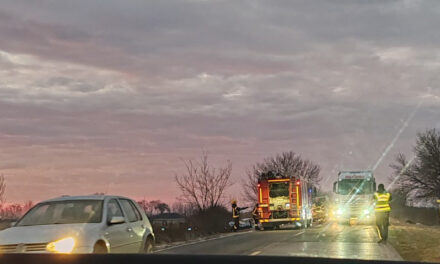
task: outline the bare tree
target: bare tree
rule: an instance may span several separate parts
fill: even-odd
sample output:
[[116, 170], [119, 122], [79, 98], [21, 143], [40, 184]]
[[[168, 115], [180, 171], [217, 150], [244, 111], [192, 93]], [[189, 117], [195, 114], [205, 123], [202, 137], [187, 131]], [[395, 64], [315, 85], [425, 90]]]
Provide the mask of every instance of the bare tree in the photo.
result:
[[322, 179], [319, 174], [320, 172], [320, 166], [309, 160], [305, 160], [299, 155], [292, 151], [288, 152], [284, 152], [273, 157], [268, 158], [263, 161], [252, 166], [247, 172], [247, 176], [243, 183], [244, 198], [250, 202], [255, 202], [257, 199], [257, 183], [262, 175], [269, 172], [273, 172], [288, 177], [297, 177], [310, 182], [317, 186]]
[[20, 217], [24, 213], [23, 210], [23, 205], [16, 203], [14, 204], [10, 204], [8, 205], [3, 207], [0, 213], [1, 216], [5, 218], [16, 219]]
[[209, 208], [220, 206], [225, 191], [230, 185], [230, 178], [232, 170], [232, 163], [228, 160], [225, 167], [215, 168], [209, 165], [208, 160], [208, 154], [204, 151], [199, 161], [189, 160], [184, 162], [186, 170], [185, 174], [175, 176], [175, 179], [182, 193], [182, 199], [188, 203], [195, 205], [198, 211], [204, 211]]
[[[154, 200], [148, 201], [144, 199], [137, 202], [140, 206], [145, 212], [148, 216], [151, 216], [157, 213], [158, 212], [164, 212], [159, 209], [165, 208], [169, 208], [169, 206], [161, 201], [162, 200]], [[165, 209], [168, 210], [170, 209]]]
[[150, 211], [151, 213], [149, 202], [147, 200], [143, 199], [144, 200], [137, 201], [137, 202], [139, 205], [144, 211], [147, 215], [151, 215]]
[[30, 200], [29, 200], [23, 204], [23, 213], [25, 213], [31, 209], [34, 205], [34, 203]]
[[0, 205], [2, 205], [5, 199], [5, 195], [6, 185], [5, 178], [3, 174], [1, 174], [0, 177]]
[[160, 200], [150, 200], [152, 201], [148, 202], [148, 211], [150, 215], [152, 215], [156, 214], [161, 211], [159, 211], [157, 210], [158, 206], [163, 202]]
[[406, 158], [404, 154], [400, 153], [396, 156], [395, 162], [389, 166], [394, 169], [394, 173], [390, 180], [394, 182], [394, 189], [405, 195], [406, 198], [409, 193], [415, 194], [416, 198], [426, 198], [431, 199], [435, 198], [440, 199], [440, 132], [435, 129], [431, 129], [417, 135], [417, 140], [414, 149], [414, 158], [411, 164]]
[[166, 211], [170, 212], [170, 208], [168, 204], [161, 202], [162, 203], [158, 203], [155, 207], [156, 211], [157, 209], [161, 215], [162, 214]]
[[189, 216], [193, 214], [195, 206], [192, 205], [188, 203], [180, 201], [173, 203], [172, 207], [172, 211], [176, 213], [180, 214], [184, 216]]

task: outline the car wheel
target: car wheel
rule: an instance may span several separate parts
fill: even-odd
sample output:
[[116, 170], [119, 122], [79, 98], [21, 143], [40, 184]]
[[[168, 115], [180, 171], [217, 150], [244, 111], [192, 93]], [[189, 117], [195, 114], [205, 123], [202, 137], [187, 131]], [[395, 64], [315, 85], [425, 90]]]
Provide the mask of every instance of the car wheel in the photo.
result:
[[144, 253], [148, 254], [153, 253], [154, 248], [154, 244], [152, 239], [151, 238], [147, 238], [147, 239], [144, 246]]
[[93, 253], [98, 254], [103, 254], [108, 253], [107, 247], [101, 242], [99, 242], [95, 244], [94, 248]]

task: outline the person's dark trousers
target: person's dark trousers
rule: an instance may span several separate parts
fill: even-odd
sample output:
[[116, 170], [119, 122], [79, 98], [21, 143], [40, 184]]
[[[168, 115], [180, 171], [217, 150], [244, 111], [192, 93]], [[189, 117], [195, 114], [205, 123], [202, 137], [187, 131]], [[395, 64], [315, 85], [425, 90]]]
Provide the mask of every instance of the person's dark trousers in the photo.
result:
[[253, 218], [254, 220], [254, 225], [255, 229], [256, 229], [260, 228], [258, 227], [259, 223], [259, 218], [255, 217]]
[[237, 231], [239, 228], [239, 218], [234, 218], [234, 231]]
[[379, 231], [380, 238], [385, 241], [387, 240], [388, 236], [389, 217], [389, 212], [377, 212], [375, 213], [376, 217], [376, 225]]

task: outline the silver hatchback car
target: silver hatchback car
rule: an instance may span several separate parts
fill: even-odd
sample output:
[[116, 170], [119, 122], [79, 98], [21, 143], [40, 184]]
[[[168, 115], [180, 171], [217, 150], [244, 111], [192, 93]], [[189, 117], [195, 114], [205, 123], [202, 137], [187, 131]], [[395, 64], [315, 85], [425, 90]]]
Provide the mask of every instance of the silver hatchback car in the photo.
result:
[[0, 253], [131, 253], [152, 253], [155, 239], [152, 227], [146, 215], [136, 202], [128, 198], [118, 196], [94, 195], [92, 196], [67, 196], [49, 200], [39, 203], [30, 210], [16, 223], [12, 227], [0, 232]]

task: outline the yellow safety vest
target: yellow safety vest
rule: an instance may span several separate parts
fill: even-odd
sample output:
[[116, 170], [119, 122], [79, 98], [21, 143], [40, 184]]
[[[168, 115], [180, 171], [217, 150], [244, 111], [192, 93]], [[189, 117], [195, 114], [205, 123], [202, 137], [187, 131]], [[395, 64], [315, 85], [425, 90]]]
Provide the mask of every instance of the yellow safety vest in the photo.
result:
[[391, 194], [387, 192], [383, 193], [377, 193], [377, 191], [374, 195], [376, 201], [375, 210], [377, 212], [387, 212], [391, 211], [390, 205], [389, 203], [391, 196]]
[[233, 218], [239, 218], [239, 212], [236, 206], [235, 209], [234, 207], [232, 211], [233, 213]]

